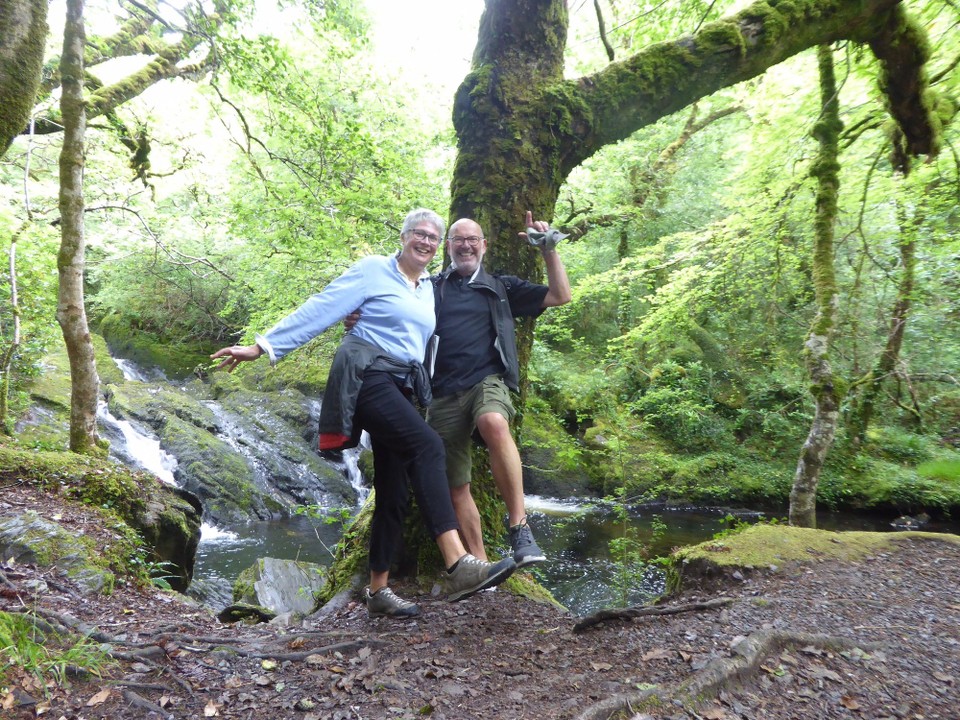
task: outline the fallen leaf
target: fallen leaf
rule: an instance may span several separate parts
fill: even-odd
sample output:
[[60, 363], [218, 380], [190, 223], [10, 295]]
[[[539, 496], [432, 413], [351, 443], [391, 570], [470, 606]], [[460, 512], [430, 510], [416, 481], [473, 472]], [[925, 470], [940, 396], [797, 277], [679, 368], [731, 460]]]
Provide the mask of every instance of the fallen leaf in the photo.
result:
[[219, 711], [217, 705], [212, 701], [207, 703], [204, 709], [204, 717], [214, 717], [219, 715]]
[[288, 646], [291, 649], [298, 649], [304, 646], [306, 642], [304, 637], [298, 636], [291, 641]]
[[955, 682], [955, 678], [951, 675], [946, 674], [939, 672], [933, 672], [933, 677], [940, 681], [948, 684], [952, 684]]
[[265, 670], [269, 671], [274, 670], [278, 667], [278, 663], [274, 660], [266, 659], [261, 662], [261, 667]]
[[701, 716], [706, 720], [724, 720], [728, 717], [722, 708], [709, 708], [701, 713]]
[[93, 695], [86, 703], [87, 708], [99, 705], [103, 703], [112, 695], [112, 688], [106, 688]]
[[841, 697], [840, 702], [845, 708], [852, 710], [857, 710], [861, 708], [859, 704], [854, 698], [845, 695]]
[[662, 648], [655, 648], [642, 655], [641, 660], [646, 662], [648, 661], [660, 659], [670, 659], [673, 655], [673, 651]]
[[7, 693], [0, 702], [0, 708], [5, 709], [10, 709], [15, 705], [16, 701], [15, 696], [11, 693]]
[[591, 662], [591, 665], [594, 671], [611, 670], [613, 666], [609, 663], [605, 663]]

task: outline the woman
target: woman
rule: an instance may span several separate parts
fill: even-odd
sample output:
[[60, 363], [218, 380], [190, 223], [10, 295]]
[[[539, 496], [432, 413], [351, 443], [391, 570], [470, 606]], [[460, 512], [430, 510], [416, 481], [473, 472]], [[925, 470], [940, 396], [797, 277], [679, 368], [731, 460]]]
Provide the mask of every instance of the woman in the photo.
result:
[[412, 404], [412, 395], [429, 405], [431, 383], [421, 363], [435, 326], [434, 293], [426, 268], [435, 256], [444, 232], [445, 222], [434, 212], [421, 208], [407, 214], [401, 232], [402, 251], [391, 257], [373, 256], [362, 259], [263, 336], [257, 335], [255, 345], [224, 347], [210, 357], [224, 359], [218, 367], [231, 371], [240, 363], [268, 354], [272, 363], [312, 339], [355, 309], [360, 309], [361, 319], [344, 338], [332, 364], [321, 411], [320, 449], [337, 449], [356, 446], [362, 429], [370, 434], [374, 456], [375, 505], [370, 538], [370, 583], [364, 592], [370, 616], [410, 617], [419, 614], [418, 606], [396, 596], [388, 586], [389, 569], [401, 537], [408, 497], [407, 480], [411, 483], [425, 523], [437, 543], [447, 568], [451, 602], [461, 600], [507, 579], [516, 567], [511, 557], [491, 565], [465, 552], [448, 490], [443, 443]]

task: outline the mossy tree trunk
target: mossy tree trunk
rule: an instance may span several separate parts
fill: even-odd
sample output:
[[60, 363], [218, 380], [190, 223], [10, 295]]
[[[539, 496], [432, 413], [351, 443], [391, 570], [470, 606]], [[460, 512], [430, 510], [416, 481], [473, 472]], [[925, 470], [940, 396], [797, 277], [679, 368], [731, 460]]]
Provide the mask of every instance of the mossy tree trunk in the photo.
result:
[[84, 291], [85, 246], [83, 184], [85, 127], [86, 121], [83, 93], [83, 53], [85, 34], [83, 23], [84, 0], [68, 0], [61, 69], [62, 81], [61, 111], [64, 125], [64, 135], [60, 161], [60, 187], [61, 243], [58, 259], [59, 282], [57, 318], [63, 333], [71, 367], [71, 405], [69, 443], [72, 451], [80, 453], [96, 453], [99, 448], [96, 418], [99, 382], [94, 357], [94, 351], [85, 314]]
[[4, 155], [15, 137], [27, 127], [40, 81], [47, 33], [47, 0], [4, 0], [0, 5], [0, 158]]
[[[456, 93], [453, 118], [459, 144], [451, 188], [451, 218], [472, 217], [486, 230], [489, 246], [486, 263], [493, 272], [508, 272], [536, 280], [543, 276], [538, 257], [516, 237], [525, 211], [530, 209], [537, 218], [551, 220], [561, 185], [572, 170], [597, 151], [722, 88], [760, 75], [768, 68], [807, 49], [843, 39], [869, 43], [880, 62], [889, 111], [902, 127], [910, 153], [933, 153], [937, 148], [936, 126], [921, 100], [927, 87], [922, 37], [894, 0], [867, 0], [858, 4], [836, 0], [801, 0], [789, 3], [757, 2], [736, 14], [706, 25], [693, 35], [650, 46], [591, 75], [573, 79], [563, 78], [563, 59], [568, 27], [567, 3], [563, 0], [487, 0], [471, 70]], [[532, 322], [517, 327], [523, 388], [532, 340]], [[491, 492], [478, 492], [478, 504], [484, 517], [500, 517], [487, 506], [499, 500]], [[500, 528], [485, 528], [496, 535]]]
[[[769, 68], [809, 48], [841, 40], [869, 43], [881, 66], [883, 90], [889, 99], [888, 109], [901, 128], [910, 154], [935, 153], [938, 147], [937, 127], [923, 99], [929, 85], [924, 70], [925, 54], [922, 34], [907, 20], [898, 0], [795, 0], [789, 3], [757, 2], [724, 19], [704, 25], [697, 33], [648, 47], [589, 76], [564, 80], [563, 71], [568, 22], [567, 0], [486, 0], [470, 72], [456, 92], [453, 115], [458, 147], [451, 187], [450, 220], [469, 216], [482, 226], [488, 239], [487, 269], [537, 280], [543, 278], [539, 255], [517, 238], [525, 212], [530, 209], [537, 219], [551, 220], [560, 188], [572, 170], [601, 149], [723, 88], [760, 75]], [[473, 486], [488, 538], [503, 531], [486, 519], [502, 517], [500, 502], [483, 477]], [[528, 321], [518, 326], [522, 389], [524, 387], [534, 325]]]
[[812, 131], [819, 144], [819, 152], [811, 172], [817, 181], [813, 265], [813, 278], [817, 312], [805, 343], [806, 358], [815, 406], [814, 420], [800, 454], [790, 496], [789, 520], [792, 525], [816, 528], [816, 494], [823, 463], [835, 437], [839, 412], [840, 393], [829, 357], [834, 330], [838, 298], [834, 264], [834, 234], [837, 212], [839, 189], [838, 137], [842, 129], [838, 108], [838, 90], [835, 79], [832, 50], [826, 45], [818, 47], [821, 101], [821, 115]]

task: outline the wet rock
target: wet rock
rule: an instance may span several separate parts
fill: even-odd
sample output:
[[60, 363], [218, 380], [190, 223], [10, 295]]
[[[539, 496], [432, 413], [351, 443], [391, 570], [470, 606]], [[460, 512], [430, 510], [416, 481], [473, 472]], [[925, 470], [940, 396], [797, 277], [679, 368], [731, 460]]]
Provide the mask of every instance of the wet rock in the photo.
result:
[[304, 615], [313, 611], [316, 606], [315, 596], [326, 585], [326, 571], [324, 567], [313, 563], [273, 558], [260, 558], [255, 565], [241, 573], [234, 587], [234, 600], [241, 603], [256, 605], [267, 608], [277, 615], [290, 612]]

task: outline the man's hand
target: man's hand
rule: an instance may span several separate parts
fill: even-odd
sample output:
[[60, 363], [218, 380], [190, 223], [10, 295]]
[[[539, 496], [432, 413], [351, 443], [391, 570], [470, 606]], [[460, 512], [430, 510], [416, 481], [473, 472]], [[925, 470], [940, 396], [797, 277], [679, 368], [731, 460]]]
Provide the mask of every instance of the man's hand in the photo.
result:
[[527, 231], [519, 233], [520, 237], [526, 239], [530, 244], [540, 248], [542, 252], [546, 253], [554, 250], [556, 246], [560, 241], [569, 236], [559, 232], [558, 230], [550, 228], [548, 223], [541, 221], [534, 221], [532, 215], [532, 211], [527, 211], [525, 221]]
[[356, 325], [360, 318], [361, 314], [358, 308], [346, 316], [343, 321], [345, 329], [348, 333]]
[[222, 362], [218, 365], [216, 369], [225, 369], [231, 373], [241, 362], [254, 360], [260, 357], [263, 353], [262, 348], [256, 344], [245, 346], [233, 346], [221, 349], [210, 355], [211, 359], [224, 358]]

